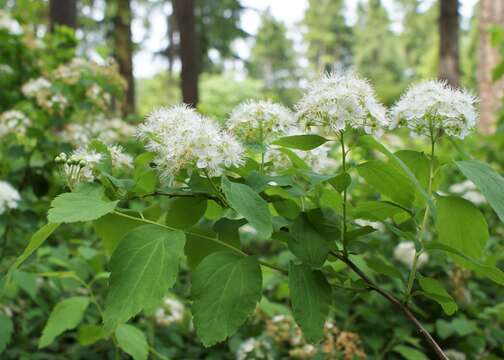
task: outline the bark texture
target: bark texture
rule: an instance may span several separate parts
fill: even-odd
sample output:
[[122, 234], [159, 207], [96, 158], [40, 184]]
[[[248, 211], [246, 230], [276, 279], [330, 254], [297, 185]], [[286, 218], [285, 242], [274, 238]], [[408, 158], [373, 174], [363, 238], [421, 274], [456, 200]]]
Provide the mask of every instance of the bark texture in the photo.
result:
[[440, 0], [439, 32], [440, 34], [440, 47], [439, 52], [440, 56], [439, 67], [439, 78], [447, 81], [451, 86], [459, 86], [459, 14], [458, 12], [459, 4], [458, 0]]
[[502, 104], [502, 99], [504, 95], [504, 79], [494, 82], [492, 80], [492, 71], [501, 60], [497, 50], [492, 47], [489, 34], [489, 27], [494, 26], [504, 26], [504, 0], [480, 0], [479, 31], [480, 36], [479, 45], [479, 71], [478, 75], [481, 117], [479, 123], [479, 128], [482, 133], [490, 134], [495, 131], [496, 125], [496, 112]]
[[49, 0], [49, 26], [50, 32], [53, 32], [56, 26], [64, 25], [74, 29], [77, 27], [77, 0]]
[[115, 12], [113, 16], [113, 34], [112, 34], [114, 49], [114, 57], [118, 64], [120, 73], [127, 82], [127, 87], [124, 100], [121, 105], [121, 110], [124, 115], [135, 113], [135, 85], [133, 71], [133, 46], [131, 30], [131, 24], [132, 16], [130, 0], [112, 0], [115, 2], [114, 7]]
[[181, 85], [183, 102], [191, 106], [196, 107], [198, 100], [198, 82], [200, 69], [199, 68], [199, 60], [198, 44], [194, 11], [194, 0], [174, 0], [174, 12], [180, 36], [180, 59], [182, 64], [181, 69]]

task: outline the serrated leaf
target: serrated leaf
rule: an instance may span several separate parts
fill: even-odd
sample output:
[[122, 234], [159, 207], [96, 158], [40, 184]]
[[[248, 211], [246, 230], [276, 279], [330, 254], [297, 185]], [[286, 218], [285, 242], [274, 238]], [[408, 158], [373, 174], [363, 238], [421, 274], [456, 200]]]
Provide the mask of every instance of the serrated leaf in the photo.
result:
[[193, 312], [195, 328], [198, 336], [206, 347], [211, 346], [234, 334], [254, 310], [262, 295], [262, 275], [257, 256], [244, 256], [227, 251], [213, 253], [206, 257], [195, 270], [192, 281], [191, 296], [193, 300]]
[[54, 199], [51, 203], [51, 208], [48, 213], [48, 219], [50, 223], [68, 223], [82, 221], [89, 221], [94, 220], [114, 211], [118, 201], [109, 201], [103, 199], [103, 188], [99, 187], [85, 186], [81, 186], [74, 192], [61, 194]]
[[458, 161], [455, 163], [465, 176], [474, 183], [486, 198], [499, 217], [502, 222], [504, 222], [504, 178], [500, 175], [488, 165], [479, 161], [473, 160], [469, 160], [465, 161]]
[[418, 280], [421, 288], [425, 291], [424, 295], [439, 303], [443, 310], [447, 315], [451, 315], [457, 311], [458, 307], [454, 300], [451, 296], [446, 290], [440, 282], [435, 279], [419, 276]]
[[9, 343], [10, 343], [12, 335], [14, 328], [12, 320], [6, 315], [2, 314], [0, 314], [0, 354], [4, 351]]
[[23, 252], [16, 260], [11, 269], [12, 270], [17, 268], [36, 251], [59, 226], [59, 223], [48, 223], [35, 232], [31, 237], [29, 242], [27, 246]]
[[331, 301], [331, 288], [329, 284], [321, 271], [311, 269], [305, 265], [297, 265], [291, 262], [289, 270], [289, 287], [294, 318], [301, 328], [304, 336], [309, 342], [317, 343], [322, 340], [324, 325], [329, 312]]
[[232, 208], [236, 210], [240, 214], [256, 229], [259, 237], [263, 239], [266, 239], [270, 237], [273, 230], [271, 215], [269, 211], [267, 202], [256, 193], [249, 186], [229, 181], [226, 177], [222, 177], [222, 189], [226, 197]]
[[299, 259], [305, 264], [313, 268], [321, 268], [327, 258], [329, 250], [329, 246], [325, 240], [311, 225], [304, 216], [304, 214], [296, 219], [290, 230], [288, 241], [289, 250]]
[[42, 332], [42, 335], [39, 341], [39, 349], [48, 346], [54, 339], [65, 331], [75, 328], [81, 321], [85, 312], [91, 300], [87, 297], [72, 297], [61, 301], [54, 307]]
[[366, 182], [377, 190], [380, 194], [384, 195], [402, 205], [408, 207], [413, 203], [415, 196], [415, 192], [414, 187], [410, 180], [393, 166], [378, 160], [372, 160], [358, 165], [357, 169], [360, 175], [364, 178]]
[[290, 148], [302, 150], [306, 151], [314, 149], [322, 145], [329, 140], [319, 135], [311, 134], [306, 135], [296, 135], [283, 137], [273, 142], [274, 145]]
[[148, 309], [156, 305], [164, 296], [168, 290], [176, 281], [180, 260], [183, 255], [185, 236], [181, 231], [174, 231], [155, 225], [143, 225], [132, 230], [122, 239], [113, 254], [109, 264], [111, 272], [110, 287], [107, 297], [104, 315], [104, 326], [106, 331], [112, 330], [120, 323], [125, 322], [144, 309]]
[[115, 332], [115, 336], [119, 347], [125, 352], [131, 356], [135, 360], [147, 360], [148, 357], [149, 347], [146, 336], [141, 330], [136, 327], [132, 325], [126, 324], [120, 324], [117, 328]]
[[[437, 200], [438, 217], [436, 223], [436, 228], [438, 232], [439, 242], [447, 245], [459, 251], [469, 257], [477, 259], [481, 257], [486, 243], [489, 237], [488, 227], [485, 219], [479, 210], [470, 202], [462, 198], [451, 196], [441, 197]], [[464, 261], [454, 256], [455, 260], [459, 262]]]
[[186, 229], [196, 224], [203, 216], [207, 208], [207, 199], [203, 197], [178, 197], [167, 200], [166, 225], [179, 229]]

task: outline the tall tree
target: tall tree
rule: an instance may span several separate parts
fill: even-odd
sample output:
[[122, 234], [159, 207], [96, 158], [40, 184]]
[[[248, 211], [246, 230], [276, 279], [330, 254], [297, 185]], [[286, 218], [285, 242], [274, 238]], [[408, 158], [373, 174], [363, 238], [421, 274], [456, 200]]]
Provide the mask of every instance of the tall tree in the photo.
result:
[[289, 105], [293, 103], [296, 99], [299, 77], [299, 69], [297, 63], [297, 55], [294, 49], [293, 41], [287, 37], [287, 30], [285, 25], [273, 17], [268, 10], [261, 15], [261, 24], [259, 28], [247, 67], [249, 73], [252, 77], [264, 80], [265, 84], [266, 90], [283, 102]]
[[198, 37], [196, 31], [196, 26], [194, 0], [173, 0], [174, 8], [174, 12], [180, 36], [180, 46], [181, 74], [181, 85], [183, 102], [192, 106], [196, 107], [198, 100], [198, 83], [200, 68], [200, 54], [198, 50]]
[[492, 46], [490, 38], [489, 31], [492, 26], [504, 26], [504, 0], [480, 0], [480, 4], [479, 31], [480, 35], [479, 48], [479, 72], [478, 77], [480, 98], [481, 118], [479, 124], [480, 130], [484, 133], [490, 133], [494, 131], [496, 122], [496, 111], [501, 104], [501, 100], [504, 94], [504, 80], [493, 82], [492, 75], [492, 71], [500, 61], [500, 57], [497, 50]]
[[354, 28], [355, 37], [353, 51], [353, 64], [360, 73], [371, 80], [376, 86], [377, 92], [381, 99], [387, 103], [394, 102], [406, 86], [405, 77], [406, 69], [404, 56], [399, 39], [399, 35], [391, 30], [391, 23], [387, 11], [380, 0], [370, 0], [365, 3], [360, 2], [357, 11], [357, 22]]
[[439, 48], [439, 53], [440, 57], [439, 64], [439, 78], [447, 80], [452, 86], [459, 86], [460, 71], [459, 66], [459, 4], [458, 0], [440, 0], [439, 31], [440, 35]]
[[122, 114], [131, 114], [135, 112], [135, 84], [133, 72], [133, 46], [131, 28], [132, 14], [130, 0], [108, 0], [112, 9], [112, 15], [113, 29], [112, 33], [113, 47], [113, 54], [118, 64], [120, 73], [127, 82], [127, 88], [124, 101], [121, 105]]
[[349, 66], [351, 61], [352, 32], [350, 27], [346, 25], [344, 14], [344, 0], [309, 0], [309, 5], [304, 16], [303, 23], [306, 28], [304, 39], [308, 45], [307, 56], [316, 72], [328, 71]]
[[55, 26], [62, 25], [67, 26], [75, 29], [77, 26], [77, 0], [49, 0], [49, 28], [51, 32], [54, 31]]

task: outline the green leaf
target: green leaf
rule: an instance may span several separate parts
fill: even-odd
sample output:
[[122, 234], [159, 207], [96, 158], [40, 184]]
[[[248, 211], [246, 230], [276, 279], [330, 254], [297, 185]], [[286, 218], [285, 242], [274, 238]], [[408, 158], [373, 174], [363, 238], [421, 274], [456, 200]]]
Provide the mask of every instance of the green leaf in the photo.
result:
[[207, 208], [207, 200], [203, 197], [174, 197], [176, 198], [169, 199], [167, 203], [166, 225], [179, 229], [186, 229], [196, 224], [203, 216]]
[[425, 291], [424, 295], [435, 301], [439, 303], [447, 315], [452, 315], [457, 311], [458, 307], [456, 303], [440, 282], [435, 279], [419, 276], [418, 280], [421, 288]]
[[222, 177], [222, 189], [226, 197], [232, 208], [236, 210], [240, 214], [256, 229], [260, 238], [265, 239], [270, 237], [273, 230], [271, 215], [269, 211], [267, 202], [256, 193], [249, 186], [229, 181], [226, 177]]
[[36, 299], [37, 287], [37, 277], [35, 274], [17, 270], [12, 271], [12, 278], [15, 284], [17, 285], [27, 293], [29, 294], [32, 299]]
[[306, 339], [310, 342], [317, 343], [322, 340], [324, 325], [329, 312], [331, 301], [331, 288], [329, 284], [321, 271], [317, 270], [313, 270], [304, 265], [297, 265], [291, 262], [289, 269], [289, 287], [294, 318], [301, 328]]
[[65, 331], [75, 328], [81, 321], [85, 312], [91, 300], [87, 297], [72, 297], [61, 301], [54, 307], [42, 332], [42, 336], [39, 341], [39, 349], [48, 346], [54, 339]]
[[[190, 234], [186, 234], [186, 239], [185, 252], [188, 264], [191, 269], [195, 269], [205, 257], [212, 253], [220, 251], [230, 251], [229, 246], [239, 249], [241, 247], [238, 229], [246, 222], [244, 219], [238, 220], [232, 220], [224, 218], [216, 222], [214, 226], [214, 231], [208, 227], [208, 224], [202, 224], [197, 227], [190, 228]], [[213, 241], [212, 239], [216, 239], [218, 241]]]
[[405, 209], [398, 205], [391, 202], [385, 201], [365, 201], [357, 204], [353, 211], [353, 217], [356, 218], [369, 220], [374, 221], [383, 221], [389, 218], [391, 218], [400, 213], [409, 214]]
[[74, 192], [61, 194], [54, 199], [51, 204], [51, 208], [48, 213], [48, 220], [52, 223], [68, 223], [82, 221], [89, 221], [94, 220], [114, 211], [118, 201], [111, 201], [103, 200], [103, 187], [81, 186]]
[[233, 335], [254, 310], [262, 295], [262, 275], [257, 256], [244, 256], [227, 251], [212, 253], [199, 264], [193, 275], [191, 294], [193, 301], [193, 311], [195, 328], [198, 336], [206, 347], [211, 346]]
[[[142, 226], [142, 222], [131, 219], [115, 214], [108, 214], [92, 222], [98, 236], [101, 238], [103, 247], [110, 256], [113, 253], [121, 239], [131, 230], [137, 227]], [[130, 216], [136, 216], [135, 214]]]
[[1, 314], [0, 315], [0, 354], [4, 351], [9, 343], [10, 343], [12, 335], [14, 328], [12, 320], [7, 315]]
[[148, 358], [149, 346], [145, 334], [135, 326], [127, 324], [122, 324], [117, 327], [115, 332], [115, 336], [119, 347], [125, 352], [131, 356], [135, 360], [147, 360]]
[[48, 223], [35, 232], [31, 237], [28, 245], [20, 256], [16, 260], [11, 269], [12, 270], [19, 267], [23, 262], [27, 259], [39, 248], [60, 225], [59, 223]]
[[290, 251], [305, 264], [313, 268], [321, 268], [327, 258], [329, 250], [329, 246], [325, 240], [310, 224], [306, 219], [304, 214], [296, 219], [290, 230], [288, 241], [288, 246]]
[[321, 136], [312, 134], [306, 135], [299, 135], [289, 136], [283, 137], [273, 142], [274, 145], [290, 148], [302, 150], [306, 151], [314, 149], [320, 146], [329, 140]]
[[477, 323], [472, 320], [468, 320], [465, 316], [461, 316], [454, 319], [450, 322], [439, 318], [436, 322], [436, 329], [438, 334], [440, 338], [445, 339], [453, 335], [456, 335], [460, 337], [466, 337], [478, 331]]
[[380, 152], [389, 158], [390, 161], [395, 165], [400, 168], [403, 172], [415, 186], [417, 190], [421, 195], [427, 203], [431, 210], [431, 213], [435, 219], [436, 215], [437, 216], [435, 207], [430, 197], [425, 190], [413, 173], [409, 168], [400, 158], [396, 156], [380, 143], [376, 139], [369, 135], [359, 137], [359, 143], [369, 148], [374, 149]]
[[410, 180], [393, 166], [378, 160], [373, 160], [358, 165], [357, 169], [360, 175], [365, 179], [368, 184], [372, 186], [382, 194], [402, 205], [408, 207], [413, 203], [415, 196], [415, 192], [414, 187]]
[[133, 175], [135, 184], [133, 190], [134, 193], [138, 195], [143, 195], [154, 192], [157, 186], [158, 178], [155, 169], [151, 168], [150, 163], [155, 159], [155, 154], [147, 152], [139, 155], [135, 158], [134, 165], [134, 171]]
[[278, 150], [287, 156], [291, 162], [294, 168], [309, 170], [310, 166], [303, 160], [293, 151], [289, 149], [285, 148], [279, 148]]
[[469, 160], [467, 161], [460, 161], [456, 162], [457, 166], [467, 178], [473, 182], [483, 194], [497, 214], [502, 222], [504, 222], [504, 178], [500, 175], [488, 165], [479, 161], [473, 160]]
[[91, 324], [82, 324], [78, 329], [77, 339], [81, 345], [86, 346], [91, 345], [102, 339], [106, 338], [106, 334], [102, 326]]
[[[477, 259], [481, 257], [486, 243], [489, 237], [488, 227], [485, 219], [479, 210], [470, 202], [464, 199], [452, 196], [440, 197], [437, 201], [438, 217], [436, 223], [436, 228], [438, 232], [438, 237], [440, 242], [458, 250], [466, 256]], [[455, 260], [461, 261], [461, 259], [455, 256]]]
[[464, 260], [463, 265], [468, 268], [476, 271], [478, 275], [486, 277], [499, 284], [504, 286], [504, 273], [500, 269], [495, 266], [488, 265], [481, 262], [465, 255], [461, 252], [449, 246], [436, 241], [432, 241], [425, 244], [425, 248], [430, 251], [437, 250], [444, 251], [456, 256]]
[[393, 348], [393, 351], [398, 353], [403, 356], [406, 360], [429, 360], [429, 358], [420, 351], [416, 349], [402, 345], [398, 345]]
[[342, 192], [351, 184], [351, 178], [349, 174], [347, 173], [343, 173], [338, 175], [337, 175], [332, 178], [328, 181], [337, 191], [341, 193]]
[[366, 260], [367, 265], [374, 271], [380, 274], [385, 275], [392, 278], [397, 278], [403, 280], [403, 276], [401, 272], [395, 267], [389, 263], [382, 259], [375, 257], [373, 257]]
[[106, 332], [112, 330], [120, 323], [125, 322], [142, 310], [156, 306], [176, 280], [180, 260], [183, 255], [185, 236], [181, 231], [174, 231], [155, 225], [143, 225], [132, 230], [121, 240], [110, 261], [109, 266], [111, 271], [110, 288], [107, 297], [104, 315], [104, 324]]

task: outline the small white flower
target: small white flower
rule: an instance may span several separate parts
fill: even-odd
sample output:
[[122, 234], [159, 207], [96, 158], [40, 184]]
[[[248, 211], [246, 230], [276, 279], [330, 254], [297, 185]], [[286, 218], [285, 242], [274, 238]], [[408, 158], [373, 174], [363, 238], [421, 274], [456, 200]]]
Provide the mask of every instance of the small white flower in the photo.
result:
[[124, 152], [124, 148], [122, 146], [118, 145], [113, 145], [108, 147], [108, 149], [111, 155], [111, 158], [113, 167], [119, 167], [117, 168], [124, 167], [131, 168], [133, 165], [133, 160], [132, 156]]
[[4, 181], [0, 181], [0, 214], [3, 214], [6, 210], [11, 209], [15, 209], [21, 199], [19, 192], [9, 183]]
[[41, 92], [47, 92], [51, 87], [51, 83], [45, 78], [41, 77], [30, 81], [26, 83], [22, 86], [22, 93], [27, 97], [35, 97]]
[[6, 30], [10, 33], [13, 34], [18, 35], [23, 33], [23, 30], [18, 21], [12, 18], [7, 12], [3, 11], [0, 10], [0, 29], [2, 29]]
[[5, 112], [0, 115], [0, 138], [10, 133], [17, 133], [24, 134], [27, 128], [31, 126], [31, 120], [23, 113], [17, 110], [10, 110]]
[[138, 137], [144, 141], [148, 150], [157, 153], [156, 162], [164, 179], [170, 180], [182, 170], [202, 169], [211, 176], [219, 175], [223, 168], [242, 165], [243, 148], [232, 135], [221, 130], [215, 122], [199, 114], [193, 109], [185, 105], [179, 105], [169, 108], [163, 108], [156, 110], [149, 115], [143, 124], [139, 125], [137, 129]]
[[334, 73], [325, 75], [310, 85], [307, 92], [297, 105], [297, 118], [305, 127], [310, 128], [316, 126], [324, 133], [328, 134], [345, 130], [346, 128], [362, 129], [369, 134], [381, 135], [384, 129], [389, 127], [389, 123], [384, 106], [380, 104], [373, 89], [367, 80], [363, 79], [352, 73]]
[[408, 90], [395, 105], [392, 110], [392, 120], [394, 126], [406, 126], [414, 133], [419, 135], [430, 136], [432, 132], [442, 130], [448, 135], [463, 138], [475, 127], [478, 115], [474, 105], [478, 99], [464, 90], [452, 88], [444, 81], [429, 80], [412, 86]]
[[262, 144], [267, 145], [277, 138], [287, 134], [295, 127], [295, 118], [291, 111], [284, 106], [267, 101], [249, 101], [241, 104], [233, 110], [227, 123], [229, 131], [234, 134], [242, 141], [249, 144]]
[[[410, 241], [404, 241], [406, 242], [401, 242], [395, 247], [394, 252], [394, 258], [400, 262], [401, 262], [410, 268], [412, 267], [415, 255], [415, 244]], [[429, 257], [427, 253], [423, 252], [419, 257], [417, 263], [417, 269], [423, 266], [428, 262]]]
[[89, 151], [86, 147], [81, 147], [74, 151], [69, 158], [70, 161], [66, 163], [63, 168], [67, 181], [71, 184], [77, 184], [81, 182], [91, 182], [95, 180], [94, 171], [95, 169], [102, 159], [102, 155], [95, 151]]
[[160, 325], [164, 326], [169, 325], [173, 323], [181, 323], [184, 319], [185, 308], [183, 303], [174, 298], [166, 297], [164, 300], [164, 307], [157, 309], [155, 314], [156, 322]]

